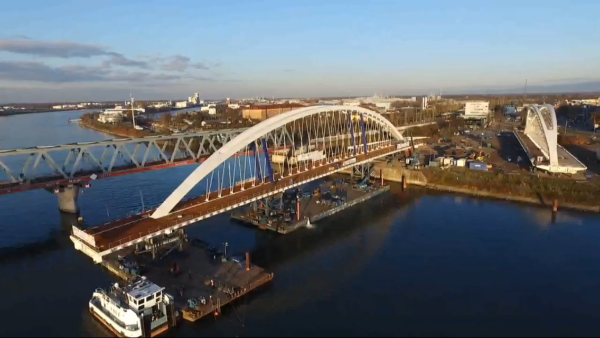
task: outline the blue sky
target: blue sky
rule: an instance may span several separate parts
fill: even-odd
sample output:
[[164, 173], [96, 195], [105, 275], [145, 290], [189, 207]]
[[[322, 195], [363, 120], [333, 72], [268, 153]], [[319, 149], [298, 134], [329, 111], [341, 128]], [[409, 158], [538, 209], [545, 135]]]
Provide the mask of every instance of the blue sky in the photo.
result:
[[204, 98], [272, 96], [291, 97], [383, 94], [391, 95], [424, 94], [444, 88], [444, 92], [496, 92], [522, 87], [526, 78], [532, 88], [556, 88], [589, 82], [586, 88], [600, 90], [600, 1], [594, 1], [438, 1], [279, 1], [262, 0], [240, 1], [99, 1], [8, 1], [2, 4], [0, 40], [0, 102], [21, 101], [97, 100], [126, 98], [131, 90], [140, 99], [186, 97], [197, 90]]

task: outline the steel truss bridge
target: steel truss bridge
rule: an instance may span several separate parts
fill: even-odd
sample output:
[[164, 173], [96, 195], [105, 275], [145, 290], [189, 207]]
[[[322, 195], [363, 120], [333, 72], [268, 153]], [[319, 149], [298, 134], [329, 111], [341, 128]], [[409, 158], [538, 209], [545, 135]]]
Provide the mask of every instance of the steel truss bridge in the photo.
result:
[[[376, 159], [396, 154], [409, 148], [410, 143], [391, 122], [377, 113], [360, 107], [336, 106], [316, 106], [294, 110], [268, 119], [240, 133], [203, 161], [158, 208], [89, 229], [80, 229], [74, 225], [71, 239], [77, 249], [92, 257], [95, 262], [100, 263], [105, 255], [142, 242], [151, 242], [154, 237], [171, 233], [193, 223], [236, 208], [355, 166], [369, 163]], [[202, 196], [186, 199], [187, 194], [197, 185], [206, 192]]]
[[[50, 189], [105, 178], [200, 163], [238, 135], [244, 132], [249, 128], [227, 129], [211, 131], [139, 138], [123, 138], [94, 142], [83, 142], [51, 146], [42, 146], [19, 149], [0, 150], [0, 195], [38, 189]], [[283, 139], [291, 140], [287, 130], [281, 129], [267, 135], [268, 145], [281, 144]], [[431, 124], [432, 121], [411, 126], [397, 128], [401, 131], [410, 127]]]
[[588, 168], [573, 155], [564, 148], [558, 144], [558, 125], [555, 110], [551, 104], [529, 106], [527, 110], [526, 125], [524, 131], [514, 133], [527, 155], [532, 165], [539, 169], [553, 173], [574, 173], [585, 170]]

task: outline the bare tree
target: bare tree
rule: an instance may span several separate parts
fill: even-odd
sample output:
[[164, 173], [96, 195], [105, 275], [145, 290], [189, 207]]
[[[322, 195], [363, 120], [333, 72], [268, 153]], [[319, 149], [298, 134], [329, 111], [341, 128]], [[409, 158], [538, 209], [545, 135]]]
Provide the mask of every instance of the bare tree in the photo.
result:
[[172, 120], [172, 116], [170, 112], [166, 112], [162, 114], [161, 119], [162, 122], [164, 126], [170, 126]]

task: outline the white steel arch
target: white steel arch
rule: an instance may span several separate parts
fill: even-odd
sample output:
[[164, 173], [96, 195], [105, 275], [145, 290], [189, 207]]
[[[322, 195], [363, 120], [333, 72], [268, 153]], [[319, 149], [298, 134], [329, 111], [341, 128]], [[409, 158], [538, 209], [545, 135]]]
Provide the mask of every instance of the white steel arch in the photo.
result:
[[373, 111], [361, 107], [339, 106], [314, 106], [297, 109], [269, 118], [254, 126], [246, 130], [224, 145], [189, 175], [154, 212], [151, 217], [156, 219], [168, 215], [175, 206], [200, 182], [226, 161], [254, 141], [264, 135], [297, 120], [314, 115], [328, 112], [337, 111], [362, 114], [386, 128], [390, 135], [400, 141], [404, 139], [401, 133], [388, 119]]
[[556, 119], [556, 113], [552, 105], [547, 104], [543, 105], [538, 105], [527, 107], [527, 118], [525, 126], [525, 133], [550, 161], [550, 166], [558, 166], [558, 156], [557, 152], [558, 134], [558, 129]]
[[547, 104], [543, 105], [528, 106], [526, 124], [524, 132], [536, 145], [549, 160], [551, 166], [558, 166], [557, 141], [558, 131], [556, 114], [552, 105]]

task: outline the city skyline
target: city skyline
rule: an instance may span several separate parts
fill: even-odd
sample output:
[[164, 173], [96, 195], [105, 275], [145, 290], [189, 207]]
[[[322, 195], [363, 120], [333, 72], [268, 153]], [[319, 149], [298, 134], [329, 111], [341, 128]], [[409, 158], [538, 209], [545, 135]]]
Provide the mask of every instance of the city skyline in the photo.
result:
[[309, 0], [298, 5], [273, 1], [203, 3], [180, 1], [159, 3], [106, 1], [92, 6], [82, 2], [58, 1], [49, 9], [40, 1], [15, 2], [4, 4], [5, 28], [0, 35], [0, 102], [98, 101], [125, 98], [132, 91], [138, 99], [178, 98], [198, 91], [204, 98], [357, 96], [378, 93], [385, 95], [419, 95], [442, 91], [448, 94], [474, 93], [493, 94], [521, 92], [527, 78], [529, 92], [600, 91], [600, 53], [597, 21], [593, 16], [600, 8], [600, 2], [581, 1], [568, 5], [573, 16], [563, 17], [564, 5], [556, 1], [541, 1], [489, 3], [470, 1], [447, 2], [431, 1], [424, 7], [418, 4], [386, 1], [364, 3], [335, 1], [319, 2]]

